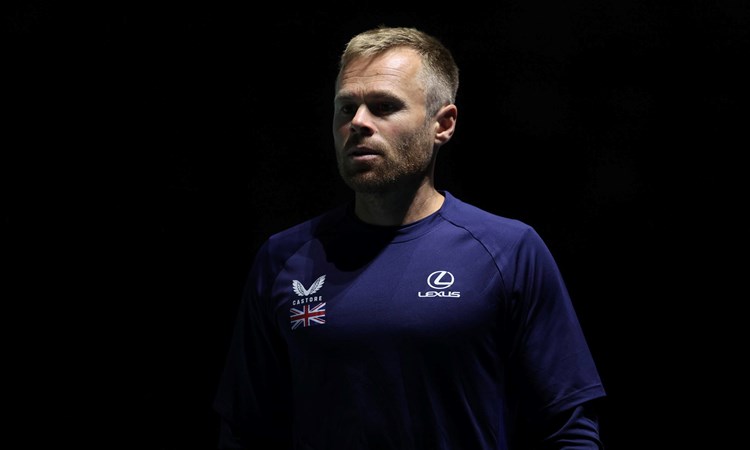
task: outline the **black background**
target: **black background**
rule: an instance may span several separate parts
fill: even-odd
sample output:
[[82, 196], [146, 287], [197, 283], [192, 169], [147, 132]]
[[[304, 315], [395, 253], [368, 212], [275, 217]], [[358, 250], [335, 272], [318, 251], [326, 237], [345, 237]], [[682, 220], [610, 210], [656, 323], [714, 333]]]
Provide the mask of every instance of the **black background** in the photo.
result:
[[210, 409], [245, 276], [255, 250], [269, 234], [316, 214], [350, 197], [335, 171], [330, 120], [337, 58], [349, 36], [378, 24], [415, 26], [437, 35], [451, 48], [461, 69], [458, 130], [439, 158], [437, 186], [476, 206], [532, 224], [547, 242], [562, 269], [609, 394], [601, 427], [608, 450], [662, 448], [725, 442], [733, 421], [709, 400], [734, 401], [729, 372], [718, 368], [735, 337], [723, 292], [734, 266], [710, 250], [737, 252], [726, 240], [735, 230], [723, 214], [745, 208], [734, 196], [748, 120], [742, 93], [748, 78], [748, 9], [744, 1], [649, 2], [580, 0], [571, 2], [509, 1], [482, 8], [431, 5], [420, 11], [393, 13], [378, 4], [350, 4], [334, 12], [304, 11], [290, 5], [238, 6], [212, 2], [106, 2], [69, 6], [50, 1], [4, 2], [4, 149], [2, 159], [5, 275], [13, 288], [6, 303], [9, 387], [14, 401], [7, 424], [22, 440], [102, 448], [177, 449], [215, 447], [218, 419]]

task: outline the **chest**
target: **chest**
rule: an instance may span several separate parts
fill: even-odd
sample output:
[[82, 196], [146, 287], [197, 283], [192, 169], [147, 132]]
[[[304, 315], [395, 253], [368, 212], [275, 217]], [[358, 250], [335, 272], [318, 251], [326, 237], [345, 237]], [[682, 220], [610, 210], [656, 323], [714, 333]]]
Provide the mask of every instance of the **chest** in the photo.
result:
[[497, 325], [502, 303], [502, 289], [495, 264], [483, 249], [472, 242], [445, 242], [440, 245], [424, 240], [384, 246], [359, 258], [338, 256], [318, 242], [312, 242], [289, 259], [275, 281], [273, 292], [277, 324], [291, 346], [303, 339], [306, 346], [313, 342], [328, 344], [370, 342], [374, 339], [398, 341], [428, 341], [449, 336], [463, 336], [490, 332]]

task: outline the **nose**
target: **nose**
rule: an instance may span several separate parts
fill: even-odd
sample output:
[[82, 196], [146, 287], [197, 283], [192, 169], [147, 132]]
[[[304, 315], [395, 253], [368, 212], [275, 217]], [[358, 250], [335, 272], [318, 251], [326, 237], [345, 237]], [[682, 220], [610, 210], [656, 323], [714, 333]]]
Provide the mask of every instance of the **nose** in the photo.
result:
[[372, 131], [372, 126], [370, 113], [366, 105], [363, 104], [358, 107], [357, 110], [351, 120], [350, 125], [351, 130], [355, 132], [362, 133], [366, 133]]

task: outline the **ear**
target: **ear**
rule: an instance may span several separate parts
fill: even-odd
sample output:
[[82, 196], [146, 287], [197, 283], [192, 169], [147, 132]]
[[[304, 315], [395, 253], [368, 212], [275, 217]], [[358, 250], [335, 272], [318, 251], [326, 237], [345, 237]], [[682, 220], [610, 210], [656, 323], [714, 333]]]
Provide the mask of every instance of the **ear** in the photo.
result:
[[436, 124], [435, 145], [441, 146], [449, 141], [454, 133], [457, 117], [457, 108], [455, 104], [449, 104], [440, 109], [436, 116]]

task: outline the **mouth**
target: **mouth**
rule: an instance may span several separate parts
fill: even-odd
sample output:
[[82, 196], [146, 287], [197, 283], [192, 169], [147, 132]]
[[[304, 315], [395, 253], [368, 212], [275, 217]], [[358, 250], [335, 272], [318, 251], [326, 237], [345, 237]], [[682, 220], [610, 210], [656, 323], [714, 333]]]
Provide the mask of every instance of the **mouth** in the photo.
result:
[[351, 147], [346, 150], [346, 156], [350, 158], [357, 159], [366, 159], [373, 158], [378, 156], [382, 156], [382, 152], [368, 147], [363, 145], [356, 145]]

